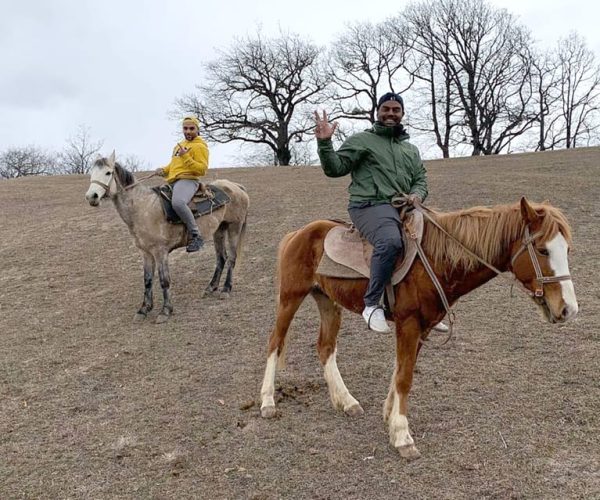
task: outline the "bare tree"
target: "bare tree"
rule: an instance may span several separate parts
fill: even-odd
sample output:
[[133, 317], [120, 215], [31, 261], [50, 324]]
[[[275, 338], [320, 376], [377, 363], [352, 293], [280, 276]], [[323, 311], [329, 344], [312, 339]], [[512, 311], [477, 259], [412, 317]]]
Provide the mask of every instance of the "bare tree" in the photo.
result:
[[329, 70], [334, 86], [331, 96], [336, 104], [331, 111], [331, 119], [342, 118], [374, 122], [376, 118], [377, 104], [379, 96], [388, 91], [404, 92], [413, 84], [413, 79], [403, 69], [410, 52], [403, 38], [393, 38], [385, 24], [374, 24], [365, 22], [346, 26], [346, 30], [334, 42], [329, 54]]
[[128, 154], [121, 158], [119, 162], [124, 168], [131, 172], [147, 171], [151, 170], [151, 166], [146, 162], [137, 156], [133, 154]]
[[558, 110], [561, 97], [560, 92], [560, 77], [558, 60], [552, 52], [534, 54], [532, 61], [532, 78], [534, 93], [534, 102], [538, 113], [537, 124], [537, 137], [533, 150], [542, 151], [558, 147], [564, 134], [564, 125]]
[[600, 67], [596, 64], [594, 53], [588, 49], [584, 40], [575, 33], [571, 33], [566, 39], [560, 40], [558, 45], [557, 60], [559, 74], [560, 90], [561, 119], [564, 125], [564, 134], [558, 142], [566, 148], [575, 148], [579, 142], [588, 140], [598, 128], [598, 118], [600, 87]]
[[12, 147], [0, 153], [0, 178], [8, 179], [34, 175], [49, 175], [57, 172], [57, 162], [56, 155], [45, 151], [33, 145], [22, 147]]
[[449, 158], [451, 147], [459, 141], [453, 131], [463, 125], [463, 113], [456, 87], [453, 83], [453, 75], [449, 66], [449, 54], [452, 47], [449, 31], [438, 31], [436, 25], [438, 20], [431, 4], [412, 4], [401, 15], [386, 22], [386, 30], [393, 41], [397, 40], [400, 46], [411, 47], [411, 57], [407, 59], [406, 69], [416, 81], [413, 87], [410, 120], [411, 128], [422, 132], [434, 134], [437, 147], [441, 150], [443, 158]]
[[74, 135], [67, 139], [67, 143], [63, 150], [59, 156], [62, 172], [70, 174], [87, 174], [92, 165], [96, 155], [102, 147], [103, 141], [92, 141], [89, 127], [83, 125], [79, 125]]
[[537, 114], [532, 101], [530, 34], [508, 11], [494, 8], [483, 0], [425, 0], [406, 9], [401, 15], [410, 28], [414, 49], [420, 53], [425, 62], [413, 72], [424, 82], [429, 82], [429, 103], [434, 117], [434, 132], [442, 151], [451, 145], [452, 128], [459, 142], [470, 141], [473, 155], [498, 153], [507, 148], [512, 141], [534, 126]]
[[228, 50], [221, 51], [218, 59], [205, 65], [208, 75], [206, 84], [197, 85], [197, 93], [184, 96], [176, 101], [177, 112], [196, 114], [202, 124], [202, 133], [210, 140], [221, 143], [237, 141], [266, 146], [273, 152], [274, 164], [287, 165], [292, 161], [294, 144], [303, 141], [307, 134], [311, 134], [314, 126], [311, 113], [324, 99], [322, 92], [330, 83], [321, 62], [322, 49], [294, 34], [281, 34], [276, 38], [265, 38], [259, 34], [236, 40]]
[[[262, 147], [254, 147], [249, 151], [242, 154], [240, 166], [258, 167], [276, 164], [277, 159], [270, 148], [264, 146]], [[290, 165], [302, 166], [319, 164], [319, 161], [314, 146], [311, 142], [307, 141], [295, 144], [291, 150], [291, 155]]]

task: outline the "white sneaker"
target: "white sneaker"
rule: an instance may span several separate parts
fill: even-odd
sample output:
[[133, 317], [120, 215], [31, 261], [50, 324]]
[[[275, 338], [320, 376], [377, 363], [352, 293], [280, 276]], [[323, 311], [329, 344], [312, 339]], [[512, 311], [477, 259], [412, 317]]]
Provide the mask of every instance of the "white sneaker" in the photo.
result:
[[443, 332], [444, 333], [449, 331], [449, 327], [444, 323], [442, 322], [440, 322], [434, 326], [433, 329], [439, 332]]
[[366, 306], [362, 313], [362, 315], [366, 322], [368, 327], [372, 330], [379, 333], [390, 333], [391, 330], [385, 318], [383, 309], [379, 306]]

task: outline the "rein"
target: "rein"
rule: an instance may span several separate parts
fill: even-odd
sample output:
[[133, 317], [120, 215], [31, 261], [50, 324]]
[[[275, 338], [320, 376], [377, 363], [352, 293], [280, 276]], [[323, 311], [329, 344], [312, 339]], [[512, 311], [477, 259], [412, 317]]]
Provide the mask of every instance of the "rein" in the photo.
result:
[[128, 190], [144, 181], [149, 179], [158, 175], [159, 174], [153, 173], [146, 176], [140, 177], [141, 178], [135, 180], [135, 182], [127, 186], [123, 187], [124, 190]]
[[[117, 185], [120, 189], [125, 191], [130, 189], [144, 181], [149, 179], [159, 174], [154, 173], [141, 177], [131, 184], [127, 186], [122, 186], [118, 180], [118, 179], [114, 174], [114, 169], [110, 171], [112, 177]], [[96, 184], [102, 187], [105, 191], [104, 197], [108, 197], [110, 194], [110, 184], [107, 184], [100, 181], [95, 180], [91, 180], [90, 183], [92, 184]]]
[[[533, 240], [542, 233], [530, 234], [529, 227], [526, 226], [521, 246], [511, 259], [511, 268], [519, 256], [527, 249], [536, 274], [536, 279], [538, 286], [534, 293], [527, 289], [516, 277], [513, 272], [508, 272], [508, 276], [463, 245], [459, 240], [443, 228], [431, 215], [434, 211], [425, 206], [420, 201], [414, 201], [413, 205], [422, 212], [424, 217], [445, 235], [453, 241], [468, 254], [497, 275], [507, 280], [511, 285], [511, 291], [516, 282], [519, 288], [531, 297], [543, 298], [544, 292], [543, 285], [572, 279], [570, 275], [554, 276], [544, 276], [533, 245]], [[453, 326], [455, 319], [455, 314], [450, 305], [442, 286], [425, 254], [421, 244], [416, 240], [417, 252], [439, 295], [448, 316], [449, 324], [448, 336], [441, 345], [445, 345], [453, 337]], [[401, 210], [401, 219], [405, 216], [408, 206], [406, 197], [399, 196], [392, 199], [391, 205]], [[423, 344], [423, 339], [419, 340]]]

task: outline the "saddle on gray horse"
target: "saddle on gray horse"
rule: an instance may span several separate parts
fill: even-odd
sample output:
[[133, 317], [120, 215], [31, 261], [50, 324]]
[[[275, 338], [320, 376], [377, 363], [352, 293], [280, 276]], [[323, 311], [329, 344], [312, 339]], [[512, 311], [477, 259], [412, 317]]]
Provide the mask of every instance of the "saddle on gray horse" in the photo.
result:
[[[333, 227], [327, 234], [324, 241], [324, 252], [317, 270], [318, 274], [333, 277], [354, 279], [370, 277], [370, 266], [373, 250], [373, 246], [366, 240], [362, 238], [357, 229], [352, 226], [346, 225]], [[391, 280], [391, 285], [396, 285], [404, 278], [410, 269], [417, 254], [417, 244], [422, 240], [424, 228], [424, 221], [422, 212], [414, 209], [404, 217], [402, 234], [404, 245], [403, 255], [399, 255], [395, 265]]]
[[[230, 202], [230, 197], [221, 189], [211, 184], [200, 183], [197, 191], [188, 205], [192, 211], [195, 218], [208, 214]], [[174, 224], [181, 224], [182, 222], [172, 206], [172, 187], [168, 184], [163, 185], [152, 188], [159, 196], [162, 202], [162, 205], [167, 221]]]

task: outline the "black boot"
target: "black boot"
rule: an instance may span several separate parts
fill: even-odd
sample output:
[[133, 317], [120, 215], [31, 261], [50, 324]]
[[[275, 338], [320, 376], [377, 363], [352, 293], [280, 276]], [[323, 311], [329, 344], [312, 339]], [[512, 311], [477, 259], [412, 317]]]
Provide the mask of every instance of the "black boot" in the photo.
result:
[[191, 237], [188, 242], [186, 249], [186, 251], [190, 253], [199, 251], [204, 245], [204, 241], [200, 235], [200, 234], [196, 232], [191, 234]]

